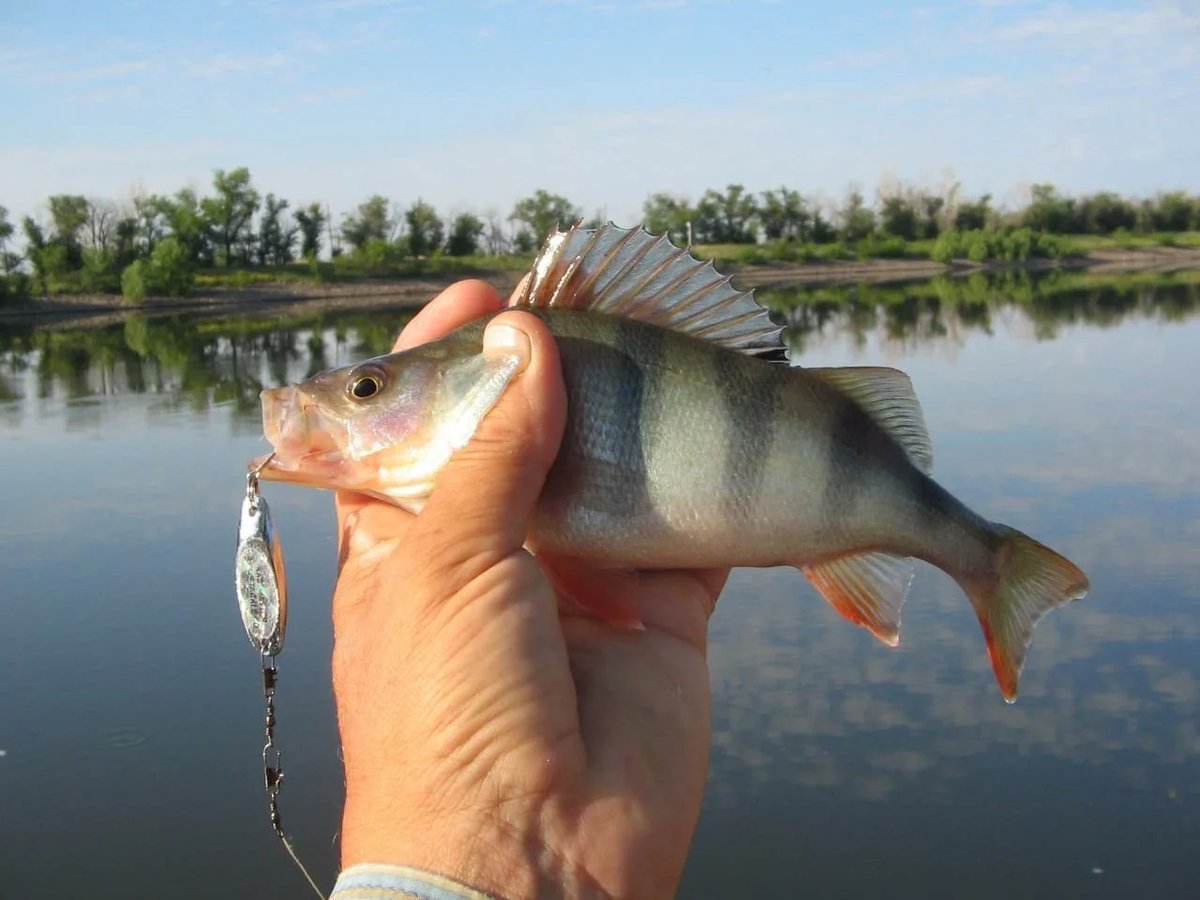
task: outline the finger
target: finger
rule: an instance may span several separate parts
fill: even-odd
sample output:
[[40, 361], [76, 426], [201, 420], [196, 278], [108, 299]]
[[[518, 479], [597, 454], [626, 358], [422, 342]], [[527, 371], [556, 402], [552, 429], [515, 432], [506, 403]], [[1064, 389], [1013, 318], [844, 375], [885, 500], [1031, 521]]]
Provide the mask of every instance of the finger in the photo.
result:
[[504, 303], [493, 287], [487, 283], [476, 279], [469, 279], [452, 284], [424, 307], [402, 330], [393, 347], [394, 352], [410, 348], [442, 337], [460, 326], [501, 309]]
[[456, 580], [462, 583], [523, 546], [529, 521], [547, 473], [556, 456], [565, 421], [566, 399], [556, 342], [544, 322], [527, 312], [507, 311], [493, 319], [484, 335], [484, 352], [517, 354], [523, 366], [465, 447], [456, 454], [439, 474], [431, 497], [420, 515], [422, 535], [430, 538], [429, 557], [441, 577], [460, 569]]
[[348, 499], [339, 506], [338, 569], [340, 573], [348, 561], [372, 551], [381, 543], [402, 541], [414, 518], [412, 513], [366, 495], [346, 493]]
[[708, 622], [714, 610], [718, 596], [728, 576], [729, 569], [705, 569], [697, 570], [640, 571], [639, 595], [641, 616], [646, 628], [664, 632], [682, 640], [703, 653], [706, 649]]

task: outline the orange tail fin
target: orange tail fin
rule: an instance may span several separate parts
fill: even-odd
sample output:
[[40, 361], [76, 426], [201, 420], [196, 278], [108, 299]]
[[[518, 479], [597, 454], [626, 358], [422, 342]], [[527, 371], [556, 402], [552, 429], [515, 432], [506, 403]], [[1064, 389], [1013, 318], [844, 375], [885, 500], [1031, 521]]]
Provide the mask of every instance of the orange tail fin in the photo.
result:
[[979, 618], [996, 678], [1006, 701], [1014, 702], [1017, 696], [1019, 676], [1034, 627], [1047, 612], [1068, 602], [1082, 598], [1089, 591], [1089, 582], [1085, 574], [1070, 561], [1024, 534], [1004, 525], [996, 525], [996, 530], [1002, 541], [995, 557], [995, 578], [986, 587], [964, 585]]

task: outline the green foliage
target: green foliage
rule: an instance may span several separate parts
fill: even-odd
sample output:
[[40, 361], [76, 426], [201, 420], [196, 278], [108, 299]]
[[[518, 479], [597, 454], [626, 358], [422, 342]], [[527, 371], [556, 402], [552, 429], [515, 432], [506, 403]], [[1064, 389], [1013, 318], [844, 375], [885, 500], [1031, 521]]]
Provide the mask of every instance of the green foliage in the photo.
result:
[[214, 172], [213, 186], [217, 196], [200, 200], [200, 209], [217, 251], [214, 261], [219, 265], [228, 267], [237, 261], [249, 262], [252, 239], [250, 228], [253, 217], [259, 207], [259, 196], [252, 186], [249, 169], [242, 167], [228, 172], [219, 169]]
[[465, 212], [456, 216], [452, 224], [449, 236], [446, 243], [446, 250], [449, 255], [458, 257], [476, 254], [479, 250], [480, 242], [485, 226], [482, 220], [470, 213]]
[[1061, 195], [1052, 184], [1035, 184], [1032, 189], [1032, 200], [1020, 218], [1023, 225], [1036, 231], [1060, 234], [1085, 232], [1080, 216], [1078, 206], [1074, 198]]
[[[447, 227], [431, 205], [419, 200], [404, 213], [405, 235], [397, 240], [398, 212], [386, 198], [375, 194], [344, 219], [342, 231], [353, 250], [345, 255], [330, 228], [332, 263], [320, 263], [322, 229], [330, 227], [328, 208], [312, 202], [289, 217], [289, 201], [268, 193], [261, 204], [247, 168], [214, 173], [214, 197], [202, 198], [189, 188], [170, 195], [139, 195], [127, 211], [108, 201], [63, 194], [48, 198], [49, 217], [40, 223], [26, 216], [20, 223], [25, 242], [19, 253], [12, 243], [16, 230], [0, 206], [0, 295], [9, 298], [17, 294], [123, 290], [129, 296], [185, 293], [200, 279], [205, 286], [242, 286], [280, 280], [409, 276], [524, 267], [546, 232], [578, 220], [580, 211], [563, 197], [541, 190], [515, 204], [508, 229], [501, 215], [491, 210], [485, 219], [468, 212], [457, 215]], [[1015, 263], [1031, 258], [1081, 255], [1101, 248], [1200, 247], [1200, 234], [1187, 230], [1200, 226], [1200, 197], [1173, 190], [1136, 202], [1107, 191], [1076, 199], [1061, 194], [1052, 184], [1036, 185], [1028, 208], [1002, 216], [992, 208], [990, 195], [956, 204], [957, 185], [943, 196], [900, 186], [871, 208], [856, 188], [833, 214], [837, 229], [818, 205], [785, 186], [755, 195], [732, 183], [722, 193], [710, 188], [696, 206], [671, 193], [651, 193], [643, 207], [647, 227], [654, 233], [667, 232], [678, 245], [686, 242], [689, 222], [698, 252], [739, 264], [904, 257]], [[303, 265], [290, 265], [298, 243], [305, 259]], [[478, 257], [481, 242], [493, 255]], [[211, 270], [216, 263], [226, 270], [221, 276]], [[140, 261], [127, 278], [116, 278]]]
[[286, 212], [289, 204], [287, 200], [278, 198], [272, 193], [268, 193], [265, 198], [258, 234], [258, 260], [262, 265], [275, 266], [283, 265], [293, 260], [298, 228], [287, 219]]
[[976, 229], [968, 231], [949, 230], [940, 234], [930, 253], [931, 258], [938, 262], [945, 263], [964, 258], [979, 263], [991, 261], [1019, 262], [1035, 257], [1055, 259], [1063, 258], [1068, 248], [1059, 238], [1024, 228], [1008, 228], [995, 231]]
[[163, 238], [168, 234], [176, 239], [187, 251], [188, 256], [194, 265], [212, 266], [214, 259], [214, 242], [216, 231], [207, 218], [201, 201], [193, 190], [187, 188], [179, 191], [172, 197], [156, 197], [152, 198], [155, 207], [167, 227], [154, 241], [143, 248], [143, 257], [148, 258]]
[[[582, 218], [581, 211], [564, 197], [539, 189], [531, 197], [523, 198], [515, 204], [508, 221], [524, 224], [528, 233], [523, 239], [519, 230], [517, 240], [522, 240], [522, 246], [531, 245], [542, 240], [556, 228], [568, 226]], [[517, 252], [528, 252], [526, 249]]]
[[991, 199], [991, 194], [984, 194], [976, 202], [965, 202], [960, 204], [955, 213], [953, 225], [954, 229], [961, 231], [981, 230], [991, 225], [992, 211], [990, 207]]
[[80, 195], [58, 195], [50, 197], [48, 201], [53, 227], [49, 241], [61, 246], [66, 254], [66, 263], [69, 268], [78, 268], [82, 263], [82, 243], [80, 234], [88, 218], [89, 205], [87, 199]]
[[159, 243], [151, 257], [151, 271], [156, 291], [169, 296], [180, 296], [189, 294], [194, 284], [194, 273], [186, 250], [181, 243], [172, 237], [166, 239]]
[[916, 240], [918, 223], [916, 210], [906, 199], [900, 196], [891, 196], [884, 200], [880, 213], [880, 229], [884, 234], [894, 236], [906, 240]]
[[407, 227], [408, 250], [411, 255], [421, 257], [428, 255], [441, 247], [444, 237], [444, 224], [432, 206], [419, 199], [405, 212], [405, 220]]
[[397, 245], [384, 239], [372, 237], [363, 245], [334, 259], [334, 271], [339, 274], [381, 276], [391, 273], [403, 259], [403, 253]]
[[1179, 232], [1200, 229], [1200, 198], [1189, 197], [1184, 191], [1174, 191], [1159, 194], [1145, 203], [1144, 218], [1149, 230], [1167, 232]]
[[326, 217], [319, 203], [315, 202], [296, 210], [295, 218], [300, 231], [301, 239], [300, 256], [306, 259], [314, 259], [319, 256], [320, 248], [320, 235], [326, 223]]
[[28, 299], [32, 292], [32, 280], [25, 272], [13, 271], [0, 276], [0, 307], [6, 303]]
[[1137, 226], [1138, 212], [1134, 204], [1111, 192], [1101, 192], [1083, 199], [1079, 204], [1079, 214], [1083, 231], [1093, 234], [1111, 234], [1119, 230], [1132, 230]]
[[358, 206], [355, 213], [345, 215], [340, 229], [342, 237], [348, 242], [355, 251], [363, 250], [369, 242], [376, 241], [389, 242], [394, 236], [396, 221], [389, 200], [381, 195], [374, 195]]
[[806, 202], [799, 192], [782, 186], [778, 190], [761, 192], [761, 200], [757, 209], [758, 220], [762, 227], [764, 235], [768, 240], [805, 241], [810, 237], [812, 220]]
[[130, 302], [139, 303], [150, 295], [182, 296], [191, 292], [195, 282], [195, 275], [186, 249], [181, 242], [171, 236], [158, 243], [149, 260], [138, 259], [124, 269], [120, 279], [122, 295]]
[[139, 195], [133, 198], [135, 229], [135, 242], [138, 253], [147, 257], [156, 244], [164, 236], [167, 225], [162, 206], [163, 199], [155, 195]]
[[537, 246], [537, 240], [534, 236], [533, 232], [528, 228], [520, 228], [515, 234], [513, 238], [513, 252], [519, 254], [528, 254], [533, 252]]
[[755, 243], [757, 230], [756, 219], [758, 211], [757, 202], [752, 194], [747, 194], [741, 184], [730, 184], [723, 195], [712, 189], [708, 190], [697, 205], [693, 225], [693, 240], [699, 243]]
[[652, 234], [668, 234], [671, 241], [678, 246], [685, 246], [688, 241], [688, 223], [695, 218], [695, 211], [685, 198], [662, 192], [650, 194], [643, 205], [643, 221], [646, 228]]
[[83, 252], [83, 265], [80, 277], [80, 286], [85, 292], [94, 293], [110, 292], [116, 290], [119, 285], [119, 280], [113, 255], [109, 250], [102, 248], [88, 247]]
[[942, 196], [918, 190], [896, 187], [891, 194], [883, 198], [879, 214], [879, 230], [884, 234], [910, 241], [935, 238], [941, 230], [941, 216], [947, 200]]
[[149, 291], [149, 275], [150, 263], [140, 259], [135, 261], [122, 272], [121, 279], [121, 288], [122, 296], [131, 303], [142, 303]]
[[[6, 276], [12, 276], [16, 271], [22, 260], [21, 255], [10, 250], [8, 245], [15, 231], [14, 225], [8, 221], [8, 210], [0, 205], [0, 271]], [[12, 290], [12, 284], [6, 281], [6, 290]]]
[[847, 243], [856, 243], [866, 238], [874, 232], [876, 227], [876, 218], [874, 212], [866, 205], [861, 191], [856, 188], [851, 188], [843, 205], [838, 211], [839, 229], [841, 240]]
[[907, 257], [908, 253], [908, 241], [901, 237], [895, 236], [886, 236], [882, 237], [870, 236], [858, 243], [858, 254], [859, 259], [882, 258], [895, 259]]

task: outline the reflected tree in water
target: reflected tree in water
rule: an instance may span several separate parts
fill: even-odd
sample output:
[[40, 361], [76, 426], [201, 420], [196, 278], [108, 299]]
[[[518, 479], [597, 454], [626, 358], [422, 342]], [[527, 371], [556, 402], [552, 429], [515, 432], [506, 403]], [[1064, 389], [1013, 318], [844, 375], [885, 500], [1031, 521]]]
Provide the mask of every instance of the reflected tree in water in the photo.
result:
[[[156, 412], [229, 405], [239, 420], [257, 421], [261, 389], [304, 379], [325, 369], [388, 352], [409, 313], [348, 311], [315, 313], [286, 319], [235, 317], [213, 320], [131, 315], [118, 325], [73, 329], [24, 326], [0, 328], [0, 403], [12, 404], [31, 391], [43, 398], [58, 392], [71, 399], [119, 393], [157, 394]], [[991, 335], [995, 322], [1019, 309], [1031, 323], [1038, 339], [1052, 339], [1061, 327], [1085, 324], [1106, 328], [1131, 318], [1179, 322], [1200, 313], [1200, 284], [1194, 275], [1103, 278], [1059, 272], [1036, 278], [1025, 272], [975, 273], [969, 276], [898, 285], [852, 285], [763, 290], [757, 295], [782, 325], [793, 359], [801, 361], [808, 336], [839, 334], [861, 349], [882, 328], [885, 339], [911, 345], [932, 342], [960, 344], [971, 330]], [[22, 387], [31, 370], [33, 385]]]

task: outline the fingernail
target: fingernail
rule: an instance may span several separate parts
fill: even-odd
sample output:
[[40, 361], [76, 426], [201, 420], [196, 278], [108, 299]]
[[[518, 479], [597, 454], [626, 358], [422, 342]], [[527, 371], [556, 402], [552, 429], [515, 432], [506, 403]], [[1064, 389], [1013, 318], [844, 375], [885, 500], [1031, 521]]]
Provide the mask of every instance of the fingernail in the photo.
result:
[[512, 354], [520, 357], [522, 369], [529, 358], [531, 353], [531, 347], [528, 335], [523, 331], [504, 322], [500, 321], [489, 324], [485, 331], [483, 341], [483, 348], [485, 352], [495, 352]]

